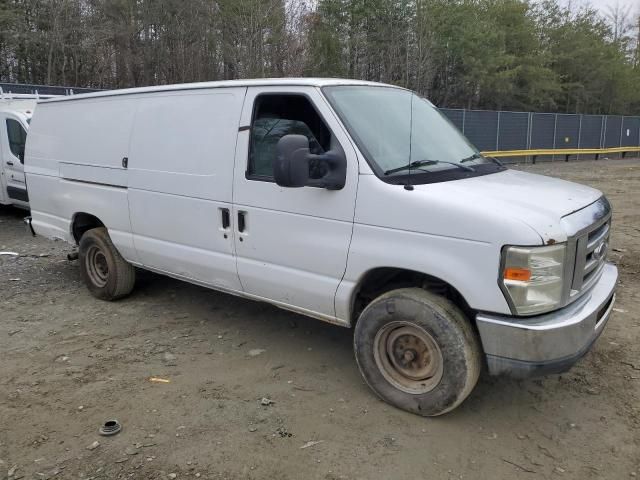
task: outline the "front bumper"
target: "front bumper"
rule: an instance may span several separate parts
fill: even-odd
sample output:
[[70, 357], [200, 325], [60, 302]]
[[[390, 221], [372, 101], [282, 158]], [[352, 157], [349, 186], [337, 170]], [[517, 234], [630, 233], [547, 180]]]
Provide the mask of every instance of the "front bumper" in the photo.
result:
[[615, 287], [618, 275], [617, 267], [607, 263], [600, 278], [590, 292], [569, 306], [551, 313], [533, 317], [519, 318], [481, 313], [477, 315], [476, 319], [490, 374], [495, 375], [506, 375], [519, 378], [559, 373], [569, 370], [586, 353], [601, 334], [611, 314], [615, 299]]

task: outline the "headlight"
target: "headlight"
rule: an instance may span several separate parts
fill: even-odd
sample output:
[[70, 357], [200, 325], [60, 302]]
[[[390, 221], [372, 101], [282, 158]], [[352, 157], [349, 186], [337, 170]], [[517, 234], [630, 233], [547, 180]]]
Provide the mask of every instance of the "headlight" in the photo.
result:
[[518, 315], [532, 315], [546, 312], [559, 307], [563, 299], [566, 244], [559, 244], [554, 246], [536, 247], [505, 247], [503, 251], [503, 266], [500, 279], [506, 297], [510, 304]]

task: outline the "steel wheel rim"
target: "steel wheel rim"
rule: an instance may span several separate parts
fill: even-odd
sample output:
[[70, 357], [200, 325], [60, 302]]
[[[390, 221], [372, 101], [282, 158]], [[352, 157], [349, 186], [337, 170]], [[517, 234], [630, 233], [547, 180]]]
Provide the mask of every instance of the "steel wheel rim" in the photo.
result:
[[438, 344], [428, 332], [412, 323], [406, 322], [391, 322], [380, 329], [374, 340], [374, 357], [379, 370], [387, 381], [401, 391], [412, 394], [422, 394], [430, 392], [440, 383], [443, 375], [443, 356]]
[[95, 285], [100, 288], [105, 286], [109, 277], [109, 268], [106, 256], [104, 254], [101, 249], [96, 246], [90, 246], [87, 252], [85, 262], [86, 270], [91, 281]]

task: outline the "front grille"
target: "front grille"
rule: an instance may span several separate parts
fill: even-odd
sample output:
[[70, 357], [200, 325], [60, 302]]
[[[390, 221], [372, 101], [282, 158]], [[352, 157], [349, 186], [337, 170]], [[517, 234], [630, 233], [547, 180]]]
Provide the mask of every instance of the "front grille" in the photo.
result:
[[566, 305], [576, 300], [582, 295], [587, 293], [600, 278], [605, 266], [611, 226], [611, 207], [606, 197], [602, 196], [595, 202], [562, 218], [562, 224], [567, 234], [567, 254], [570, 261], [566, 265], [565, 275], [566, 280], [563, 295], [563, 304]]
[[611, 222], [609, 216], [604, 222], [600, 221], [591, 226], [587, 231], [579, 235], [576, 240], [576, 261], [572, 286], [572, 296], [577, 295], [589, 289], [599, 278], [606, 261], [609, 245], [609, 241]]

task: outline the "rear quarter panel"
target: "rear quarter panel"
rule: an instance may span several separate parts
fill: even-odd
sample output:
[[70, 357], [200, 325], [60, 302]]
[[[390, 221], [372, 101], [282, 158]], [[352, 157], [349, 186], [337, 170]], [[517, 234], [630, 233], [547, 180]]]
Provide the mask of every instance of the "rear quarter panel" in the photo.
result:
[[136, 257], [132, 242], [128, 211], [127, 180], [122, 167], [122, 158], [127, 155], [134, 112], [133, 99], [100, 98], [46, 102], [38, 105], [32, 120], [26, 145], [25, 170], [30, 199], [34, 230], [41, 235], [74, 243], [71, 226], [75, 213], [84, 212], [96, 216], [108, 227], [113, 242], [125, 259], [136, 264]]

